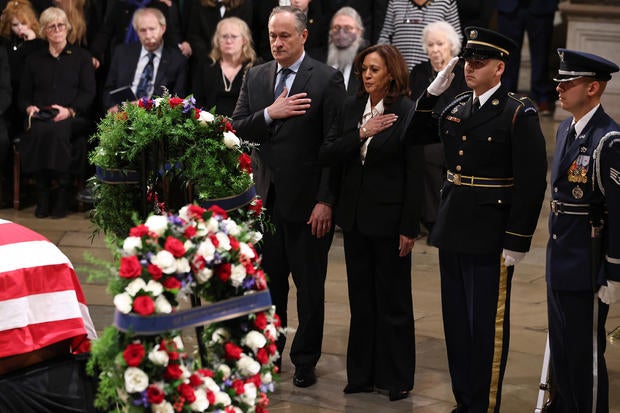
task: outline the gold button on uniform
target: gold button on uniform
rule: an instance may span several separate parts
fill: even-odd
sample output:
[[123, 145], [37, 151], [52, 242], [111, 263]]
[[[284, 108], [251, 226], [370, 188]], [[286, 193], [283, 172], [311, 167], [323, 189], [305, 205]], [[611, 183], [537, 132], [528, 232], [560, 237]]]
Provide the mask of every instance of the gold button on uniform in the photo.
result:
[[487, 138], [488, 142], [492, 142], [493, 138], [491, 137], [489, 137]]
[[461, 156], [463, 156], [464, 152], [463, 150], [459, 150], [458, 154]]
[[457, 170], [455, 171], [461, 171], [462, 167], [459, 165], [457, 165], [455, 169]]
[[496, 202], [499, 204], [502, 204], [503, 201], [500, 199]]
[[556, 187], [554, 187], [554, 192], [557, 193], [558, 192], [558, 188]]
[[466, 141], [467, 139], [467, 138], [464, 134], [462, 137], [462, 141]]
[[552, 237], [554, 240], [557, 239], [557, 235], [555, 234], [553, 234]]

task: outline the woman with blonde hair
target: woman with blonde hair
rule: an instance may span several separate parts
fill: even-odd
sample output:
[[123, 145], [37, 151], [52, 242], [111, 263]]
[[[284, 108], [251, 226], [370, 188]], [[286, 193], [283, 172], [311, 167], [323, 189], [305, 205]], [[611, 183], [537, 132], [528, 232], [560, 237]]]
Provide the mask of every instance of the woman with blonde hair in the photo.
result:
[[61, 9], [66, 13], [68, 19], [73, 29], [68, 33], [67, 39], [69, 43], [84, 47], [87, 45], [87, 29], [85, 17], [85, 0], [53, 0], [57, 7]]
[[205, 62], [195, 78], [194, 87], [197, 103], [205, 109], [215, 106], [217, 113], [228, 116], [232, 116], [240, 90], [244, 73], [256, 62], [256, 53], [253, 47], [250, 28], [244, 21], [236, 17], [223, 18], [217, 25], [212, 41], [212, 48], [209, 55], [210, 61]]

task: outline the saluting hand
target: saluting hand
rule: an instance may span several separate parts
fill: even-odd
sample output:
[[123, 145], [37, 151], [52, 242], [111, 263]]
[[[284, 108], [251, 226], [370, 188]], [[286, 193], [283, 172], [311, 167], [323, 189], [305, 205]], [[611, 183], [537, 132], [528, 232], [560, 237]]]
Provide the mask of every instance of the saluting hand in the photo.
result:
[[440, 95], [448, 89], [451, 83], [455, 76], [453, 70], [460, 58], [456, 56], [451, 59], [443, 70], [441, 70], [431, 84], [428, 86], [427, 91], [430, 95], [436, 96]]
[[303, 92], [291, 96], [287, 96], [288, 91], [286, 87], [285, 87], [282, 92], [273, 103], [267, 108], [269, 116], [273, 119], [282, 119], [294, 116], [302, 115], [306, 113], [306, 110], [310, 108], [311, 99], [306, 97], [307, 93]]

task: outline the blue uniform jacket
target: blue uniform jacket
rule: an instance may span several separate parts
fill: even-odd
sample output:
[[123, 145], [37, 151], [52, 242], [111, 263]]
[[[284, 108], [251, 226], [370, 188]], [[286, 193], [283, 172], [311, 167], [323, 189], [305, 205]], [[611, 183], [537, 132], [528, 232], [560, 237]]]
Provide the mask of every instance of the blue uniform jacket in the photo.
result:
[[[617, 173], [620, 169], [620, 134], [601, 141], [608, 132], [620, 130], [618, 124], [606, 114], [601, 105], [581, 133], [569, 147], [565, 149], [568, 131], [572, 122], [572, 117], [561, 123], [558, 129], [555, 151], [551, 174], [551, 198], [556, 201], [565, 203], [589, 205], [609, 213], [604, 214], [605, 226], [603, 234], [603, 252], [601, 258], [601, 266], [597, 278], [593, 283], [591, 228], [588, 215], [576, 215], [550, 212], [549, 229], [550, 236], [547, 248], [546, 278], [551, 287], [556, 290], [579, 291], [591, 290], [609, 279], [620, 281], [620, 178]], [[594, 155], [597, 147], [600, 152], [599, 173], [599, 182], [596, 181]]]

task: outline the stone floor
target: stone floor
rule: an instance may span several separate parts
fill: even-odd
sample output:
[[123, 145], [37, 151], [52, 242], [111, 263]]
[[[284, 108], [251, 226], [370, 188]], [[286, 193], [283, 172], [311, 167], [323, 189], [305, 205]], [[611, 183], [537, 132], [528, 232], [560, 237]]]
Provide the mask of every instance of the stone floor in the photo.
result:
[[[390, 412], [449, 413], [454, 405], [450, 387], [443, 335], [440, 301], [437, 251], [420, 239], [414, 248], [412, 279], [416, 326], [416, 350], [417, 364], [414, 389], [409, 399], [389, 403], [386, 395], [375, 393], [356, 395], [345, 395], [341, 392], [346, 383], [345, 360], [349, 314], [342, 240], [337, 233], [330, 254], [330, 263], [326, 286], [326, 313], [323, 355], [317, 367], [319, 383], [307, 389], [295, 388], [291, 382], [293, 369], [286, 349], [281, 379], [269, 410], [274, 413]], [[546, 315], [544, 265], [547, 232], [546, 225], [549, 209], [545, 204], [530, 252], [516, 268], [513, 283], [511, 321], [511, 347], [503, 389], [502, 413], [532, 412], [535, 407], [546, 336]], [[93, 228], [85, 214], [75, 213], [62, 220], [34, 219], [32, 205], [22, 210], [0, 209], [0, 218], [14, 221], [38, 231], [57, 244], [72, 261], [80, 276], [96, 327], [99, 331], [112, 322], [111, 298], [105, 294], [105, 284], [87, 281], [85, 253], [107, 260], [111, 255], [100, 237], [91, 238]], [[616, 341], [610, 335], [607, 356], [610, 380], [610, 402], [612, 413], [620, 413], [620, 305], [611, 308], [607, 324], [608, 332], [616, 331]], [[553, 123], [547, 118], [542, 122], [548, 143], [548, 154], [553, 154]], [[290, 327], [296, 326], [293, 288], [291, 297]]]

